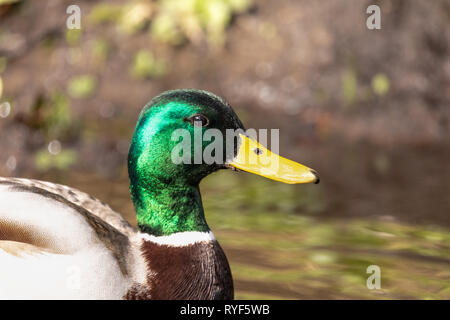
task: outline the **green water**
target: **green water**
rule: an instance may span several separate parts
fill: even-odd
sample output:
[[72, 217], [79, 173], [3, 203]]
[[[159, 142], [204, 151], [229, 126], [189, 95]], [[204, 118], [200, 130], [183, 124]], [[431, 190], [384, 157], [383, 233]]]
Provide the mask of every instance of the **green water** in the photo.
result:
[[[450, 231], [446, 228], [413, 226], [406, 223], [393, 222], [376, 219], [326, 219], [315, 217], [315, 213], [324, 210], [323, 187], [311, 185], [292, 186], [280, 184], [247, 174], [241, 175], [220, 172], [208, 178], [202, 186], [208, 221], [228, 255], [235, 280], [237, 299], [275, 298], [280, 299], [388, 299], [395, 298], [418, 299], [450, 299]], [[378, 265], [381, 270], [381, 289], [369, 290], [365, 284], [369, 275], [365, 272], [369, 265]]]
[[[331, 199], [330, 189], [335, 193], [335, 187], [330, 187], [325, 181], [318, 185], [286, 185], [248, 174], [224, 170], [207, 177], [201, 185], [207, 220], [226, 253], [230, 263], [234, 279], [237, 299], [389, 299], [393, 298], [420, 299], [450, 299], [450, 231], [448, 227], [424, 223], [413, 223], [390, 218], [363, 215], [355, 217], [346, 217]], [[43, 178], [68, 184], [90, 193], [108, 203], [134, 223], [133, 207], [129, 199], [126, 174], [124, 169], [119, 179], [112, 179], [90, 174], [75, 173], [54, 177], [47, 176]], [[381, 270], [381, 289], [369, 290], [365, 284], [369, 275], [365, 272], [369, 265], [378, 265]], [[346, 193], [343, 189], [339, 197]], [[350, 197], [347, 201], [352, 205]]]

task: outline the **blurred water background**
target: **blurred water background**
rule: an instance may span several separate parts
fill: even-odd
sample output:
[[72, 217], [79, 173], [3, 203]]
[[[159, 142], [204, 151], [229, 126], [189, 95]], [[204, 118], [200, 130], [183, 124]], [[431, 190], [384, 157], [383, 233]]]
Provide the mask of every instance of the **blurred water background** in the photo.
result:
[[[450, 0], [325, 1], [223, 0], [32, 1], [0, 0], [0, 175], [43, 179], [70, 185], [98, 197], [135, 223], [133, 207], [129, 197], [126, 163], [129, 142], [140, 110], [145, 103], [161, 91], [177, 88], [197, 88], [209, 90], [228, 99], [247, 128], [280, 128], [280, 154], [316, 169], [323, 181], [318, 185], [285, 185], [245, 173], [221, 171], [205, 179], [201, 185], [207, 219], [229, 258], [235, 281], [237, 298], [312, 299], [391, 299], [450, 299], [450, 32]], [[382, 14], [382, 30], [366, 29], [366, 8], [371, 4], [379, 4]], [[75, 3], [81, 8], [81, 30], [66, 29], [67, 7]], [[367, 269], [371, 264], [381, 267], [381, 289], [370, 290], [366, 287]]]

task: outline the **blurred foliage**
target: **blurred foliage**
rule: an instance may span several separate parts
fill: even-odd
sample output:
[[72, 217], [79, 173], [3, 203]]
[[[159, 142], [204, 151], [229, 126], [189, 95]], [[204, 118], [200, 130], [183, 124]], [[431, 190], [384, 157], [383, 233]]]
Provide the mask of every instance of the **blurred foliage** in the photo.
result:
[[65, 36], [67, 43], [72, 46], [75, 46], [79, 44], [81, 40], [82, 34], [82, 33], [81, 29], [67, 29]]
[[91, 96], [94, 92], [97, 86], [97, 82], [94, 76], [90, 75], [82, 75], [71, 78], [68, 85], [68, 94], [74, 98], [85, 98]]
[[65, 135], [69, 129], [72, 123], [72, 118], [69, 103], [69, 99], [61, 92], [58, 91], [53, 93], [50, 99], [49, 107], [45, 109], [44, 115], [45, 123], [45, 128], [47, 128], [47, 138], [53, 138], [59, 137]]
[[128, 34], [132, 34], [142, 29], [147, 23], [151, 17], [153, 11], [152, 9], [153, 7], [151, 2], [147, 1], [132, 1], [132, 2], [122, 7], [122, 11], [118, 22], [119, 30]]
[[[44, 133], [44, 136], [47, 141], [55, 139], [60, 139], [64, 140], [68, 138], [75, 132], [77, 133], [76, 122], [71, 113], [70, 106], [70, 101], [66, 95], [60, 91], [54, 91], [49, 99], [41, 98], [39, 103], [34, 108], [35, 112], [39, 113], [39, 118], [42, 123], [37, 123], [39, 130]], [[77, 162], [77, 152], [74, 150], [57, 150], [51, 153], [50, 144], [47, 148], [37, 151], [34, 157], [36, 169], [39, 171], [47, 171], [52, 169], [65, 170]], [[60, 145], [58, 140], [58, 145]]]
[[123, 4], [111, 4], [101, 3], [94, 6], [90, 13], [89, 18], [93, 23], [106, 23], [111, 22], [116, 24], [119, 30], [125, 33], [131, 34], [143, 29], [151, 18], [153, 11], [153, 3], [149, 1], [128, 1]]
[[151, 28], [152, 34], [157, 40], [174, 44], [178, 43], [185, 37], [192, 41], [197, 43], [205, 38], [209, 44], [216, 47], [223, 46], [225, 39], [225, 30], [231, 20], [233, 14], [245, 12], [250, 6], [252, 1], [246, 0], [189, 0], [181, 2], [174, 0], [161, 0], [157, 15]]
[[29, 127], [35, 130], [39, 130], [47, 140], [56, 139], [63, 139], [71, 136], [76, 126], [76, 121], [73, 119], [70, 108], [70, 102], [67, 96], [62, 92], [57, 90], [52, 92], [49, 97], [40, 96], [35, 102], [29, 113], [26, 114], [21, 121]]
[[0, 5], [6, 4], [10, 4], [15, 3], [20, 1], [22, 0], [0, 0]]
[[95, 23], [115, 22], [119, 20], [122, 14], [122, 5], [111, 4], [104, 2], [105, 3], [96, 4], [91, 11], [89, 15], [89, 19]]
[[0, 57], [0, 73], [3, 73], [5, 71], [7, 64], [7, 58], [5, 57]]
[[141, 50], [137, 52], [134, 58], [133, 67], [132, 65], [131, 74], [135, 77], [140, 78], [159, 77], [165, 75], [167, 72], [167, 65], [164, 59], [156, 59], [151, 51], [145, 50]]
[[98, 39], [93, 41], [92, 50], [93, 55], [97, 61], [97, 62], [101, 62], [106, 61], [111, 49], [111, 47], [108, 41], [102, 39]]
[[356, 102], [370, 99], [371, 95], [370, 88], [378, 96], [385, 96], [389, 92], [390, 88], [390, 80], [385, 74], [381, 73], [376, 74], [371, 80], [370, 87], [361, 85], [358, 85], [358, 75], [356, 71], [352, 68], [346, 68], [342, 74], [341, 87], [342, 94], [343, 100], [345, 106], [350, 107], [355, 106]]
[[352, 69], [348, 69], [343, 73], [342, 78], [342, 93], [344, 100], [345, 105], [349, 106], [353, 105], [356, 100], [357, 96], [358, 89], [358, 85], [356, 72]]
[[277, 27], [275, 24], [268, 22], [262, 22], [260, 26], [258, 32], [259, 30], [259, 34], [268, 40], [272, 40], [277, 37], [278, 33]]
[[375, 93], [380, 96], [384, 96], [385, 95], [389, 92], [390, 86], [390, 82], [388, 77], [384, 74], [377, 74], [372, 80], [372, 88]]
[[52, 154], [46, 149], [37, 152], [35, 156], [35, 162], [36, 168], [40, 171], [47, 171], [51, 169], [66, 170], [71, 166], [77, 162], [77, 155], [76, 151], [72, 150], [63, 150], [57, 154]]
[[[7, 61], [5, 57], [0, 57], [0, 73], [1, 75], [6, 68], [6, 61]], [[0, 99], [2, 98], [3, 92], [3, 80], [1, 76], [0, 77]]]
[[187, 0], [183, 1], [173, 0], [161, 0], [156, 2], [142, 1], [129, 1], [124, 4], [112, 4], [101, 3], [94, 6], [89, 16], [90, 20], [95, 23], [115, 23], [120, 31], [131, 34], [144, 29], [150, 23], [150, 32], [154, 39], [161, 42], [177, 45], [188, 39], [196, 43], [205, 39], [212, 47], [221, 47], [225, 40], [225, 29], [229, 24], [233, 15], [244, 12], [250, 8], [252, 0]]

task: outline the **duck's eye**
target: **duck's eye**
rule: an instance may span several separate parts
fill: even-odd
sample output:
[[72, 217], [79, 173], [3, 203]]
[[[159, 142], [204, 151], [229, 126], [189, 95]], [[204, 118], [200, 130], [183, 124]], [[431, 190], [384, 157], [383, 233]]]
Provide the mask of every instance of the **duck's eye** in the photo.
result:
[[255, 148], [254, 151], [256, 155], [260, 155], [264, 153], [263, 152], [261, 149], [257, 148]]
[[201, 114], [196, 114], [187, 119], [187, 120], [195, 126], [198, 127], [204, 127], [208, 125], [209, 123], [209, 119], [205, 116]]

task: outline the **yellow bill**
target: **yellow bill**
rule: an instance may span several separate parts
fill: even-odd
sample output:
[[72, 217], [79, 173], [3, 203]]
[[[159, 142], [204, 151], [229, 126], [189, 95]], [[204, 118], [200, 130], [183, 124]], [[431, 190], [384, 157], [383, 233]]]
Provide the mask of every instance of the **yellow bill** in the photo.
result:
[[272, 152], [255, 140], [242, 134], [239, 134], [241, 141], [237, 155], [232, 161], [228, 162], [228, 165], [244, 171], [252, 173], [274, 180], [290, 184], [307, 183], [319, 183], [319, 178], [316, 171], [303, 165], [282, 157]]

